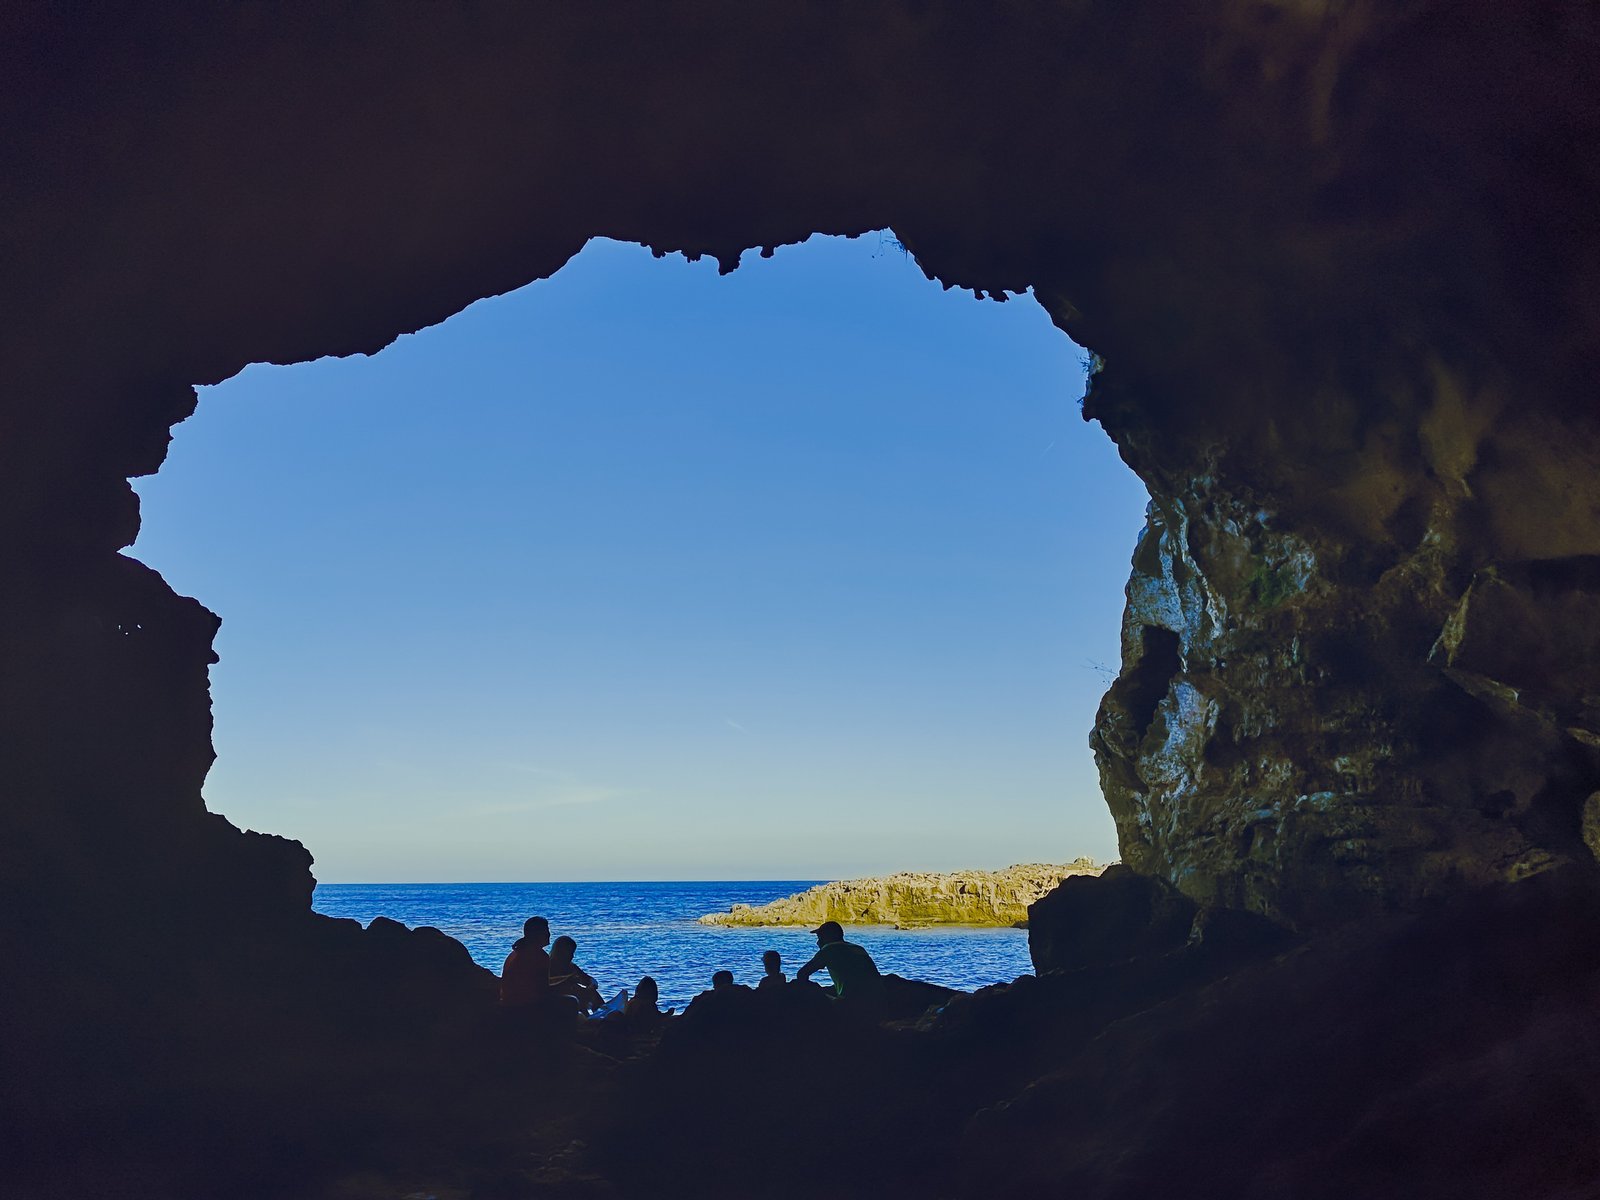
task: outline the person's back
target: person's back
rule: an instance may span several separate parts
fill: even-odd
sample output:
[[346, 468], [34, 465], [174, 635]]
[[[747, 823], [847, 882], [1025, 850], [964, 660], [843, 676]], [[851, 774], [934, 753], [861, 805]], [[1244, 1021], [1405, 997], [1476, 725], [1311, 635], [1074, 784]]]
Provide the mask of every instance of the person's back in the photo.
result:
[[820, 968], [827, 970], [834, 983], [835, 994], [841, 999], [864, 999], [881, 994], [883, 988], [881, 974], [869, 953], [860, 945], [841, 940], [821, 947], [816, 957]]
[[651, 976], [644, 976], [640, 981], [632, 997], [627, 1003], [623, 1016], [629, 1027], [642, 1031], [648, 1031], [658, 1026], [669, 1013], [664, 1013], [658, 1008], [659, 996], [658, 984]]
[[713, 974], [711, 988], [698, 994], [685, 1009], [684, 1020], [691, 1023], [721, 1023], [742, 1018], [755, 994], [754, 988], [735, 983], [731, 971], [720, 970]]
[[840, 1002], [862, 1010], [873, 1010], [881, 1006], [884, 990], [882, 978], [875, 963], [864, 947], [843, 940], [842, 928], [837, 922], [827, 921], [812, 932], [817, 936], [818, 951], [796, 974], [796, 982], [806, 982], [816, 970], [827, 970], [834, 985], [834, 995]]
[[757, 992], [768, 992], [786, 987], [786, 980], [781, 968], [781, 955], [775, 950], [766, 950], [763, 955], [763, 963], [764, 973], [757, 985]]

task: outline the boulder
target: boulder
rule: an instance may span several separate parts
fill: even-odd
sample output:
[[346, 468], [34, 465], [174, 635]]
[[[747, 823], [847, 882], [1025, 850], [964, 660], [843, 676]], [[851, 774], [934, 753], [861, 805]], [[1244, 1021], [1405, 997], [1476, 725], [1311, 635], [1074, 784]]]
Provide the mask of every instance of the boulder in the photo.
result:
[[1098, 966], [1133, 957], [1163, 953], [1183, 947], [1188, 940], [1198, 906], [1164, 880], [1137, 873], [1125, 865], [1113, 864], [1097, 877], [1070, 878], [1029, 908], [1029, 951], [1037, 972]]

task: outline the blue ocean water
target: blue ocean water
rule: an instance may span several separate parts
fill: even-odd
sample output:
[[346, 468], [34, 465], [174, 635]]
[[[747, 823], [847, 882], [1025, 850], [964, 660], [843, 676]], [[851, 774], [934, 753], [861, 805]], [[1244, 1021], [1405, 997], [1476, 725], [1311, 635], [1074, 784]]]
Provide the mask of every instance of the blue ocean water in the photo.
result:
[[[738, 982], [754, 984], [761, 975], [761, 953], [770, 947], [781, 952], [788, 975], [815, 951], [815, 939], [803, 928], [730, 929], [696, 924], [698, 915], [727, 910], [733, 902], [760, 904], [801, 891], [820, 881], [618, 883], [318, 884], [312, 905], [317, 912], [367, 923], [380, 914], [413, 927], [431, 925], [462, 942], [477, 963], [498, 972], [527, 915], [546, 915], [554, 936], [565, 934], [578, 941], [576, 960], [608, 992], [633, 985], [646, 973], [658, 981], [663, 1005], [680, 1008], [707, 986], [714, 970], [729, 968]], [[951, 927], [910, 930], [861, 926], [847, 930], [847, 937], [865, 946], [883, 971], [966, 990], [1013, 979], [1032, 970], [1025, 930]]]

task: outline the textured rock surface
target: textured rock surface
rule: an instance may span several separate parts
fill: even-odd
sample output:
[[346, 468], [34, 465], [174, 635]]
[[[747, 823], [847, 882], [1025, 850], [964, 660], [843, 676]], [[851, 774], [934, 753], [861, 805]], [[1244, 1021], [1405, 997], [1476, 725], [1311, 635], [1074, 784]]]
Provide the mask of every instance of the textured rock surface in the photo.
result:
[[946, 924], [1012, 926], [1027, 920], [1029, 906], [1072, 876], [1097, 875], [1102, 869], [1085, 857], [1066, 865], [1020, 864], [997, 871], [962, 871], [950, 873], [903, 872], [884, 877], [832, 882], [759, 906], [735, 904], [729, 912], [701, 915], [700, 924], [727, 926], [816, 925], [829, 920], [845, 924], [917, 925]]
[[[1198, 902], [1247, 909], [1303, 927], [1465, 886], [1519, 877], [1586, 854], [1581, 807], [1600, 784], [1600, 546], [1600, 441], [1580, 440], [1546, 459], [1549, 478], [1580, 513], [1551, 523], [1544, 512], [1525, 514], [1514, 529], [1485, 530], [1481, 494], [1492, 489], [1500, 450], [1485, 438], [1489, 415], [1468, 422], [1450, 392], [1442, 391], [1409, 453], [1388, 445], [1350, 452], [1382, 461], [1362, 467], [1350, 497], [1304, 496], [1331, 481], [1316, 477], [1284, 484], [1274, 501], [1219, 481], [1214, 459], [1199, 465], [1151, 508], [1127, 591], [1122, 672], [1103, 704], [1092, 739], [1126, 863], [1163, 876]], [[1339, 516], [1335, 533], [1269, 505], [1316, 504]]]

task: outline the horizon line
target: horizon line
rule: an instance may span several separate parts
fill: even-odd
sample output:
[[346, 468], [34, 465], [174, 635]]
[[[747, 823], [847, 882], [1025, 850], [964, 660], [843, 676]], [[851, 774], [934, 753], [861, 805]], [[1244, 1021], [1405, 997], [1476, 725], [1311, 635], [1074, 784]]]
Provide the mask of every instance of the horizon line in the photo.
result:
[[[677, 883], [700, 882], [710, 883], [765, 882], [807, 882], [805, 877], [789, 878], [767, 877], [717, 878], [633, 878], [535, 879], [527, 880], [505, 879], [484, 880], [472, 879], [438, 880], [316, 880], [316, 886], [394, 886], [507, 885], [589, 883]], [[828, 882], [844, 881], [847, 877], [834, 877], [824, 880], [816, 878]], [[847, 878], [874, 878], [877, 876], [855, 876]]]
[[[883, 878], [898, 874], [918, 874], [947, 875], [973, 871], [997, 872], [1020, 866], [1073, 864], [1013, 863], [1001, 868], [959, 868], [951, 870], [900, 870], [877, 874], [841, 876], [787, 877], [764, 876], [697, 878], [596, 878], [578, 879], [490, 880], [468, 879], [442, 880], [314, 880], [314, 886], [522, 886], [538, 884], [556, 885], [586, 883], [636, 884], [641, 883], [827, 883]], [[1090, 861], [1097, 867], [1114, 865]]]

